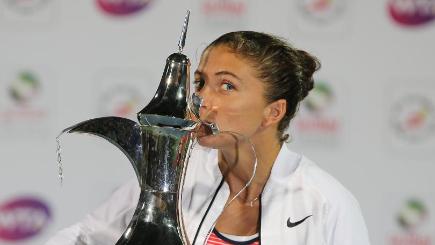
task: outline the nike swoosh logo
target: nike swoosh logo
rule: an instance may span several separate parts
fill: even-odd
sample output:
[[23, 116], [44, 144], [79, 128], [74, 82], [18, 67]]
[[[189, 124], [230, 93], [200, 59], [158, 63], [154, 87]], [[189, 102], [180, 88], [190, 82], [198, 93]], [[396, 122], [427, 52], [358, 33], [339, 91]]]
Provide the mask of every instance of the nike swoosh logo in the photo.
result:
[[313, 215], [310, 215], [306, 217], [301, 220], [300, 220], [296, 222], [291, 222], [290, 218], [288, 218], [287, 222], [287, 226], [290, 228], [294, 227], [302, 223], [307, 219]]

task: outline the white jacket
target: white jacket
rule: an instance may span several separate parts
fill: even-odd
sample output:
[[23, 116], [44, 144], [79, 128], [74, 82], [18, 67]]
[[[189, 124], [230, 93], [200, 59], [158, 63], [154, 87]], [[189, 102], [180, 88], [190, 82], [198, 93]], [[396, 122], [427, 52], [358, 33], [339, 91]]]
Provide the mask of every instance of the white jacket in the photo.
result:
[[[290, 151], [284, 144], [275, 162], [269, 179], [262, 193], [260, 202], [261, 210], [260, 236], [261, 244], [268, 245], [286, 244], [297, 245], [369, 245], [368, 233], [357, 201], [342, 185], [312, 162], [306, 158]], [[190, 241], [197, 245], [203, 245], [210, 231], [223, 209], [229, 194], [229, 187], [224, 181], [217, 164], [217, 151], [197, 146], [192, 153], [188, 166], [183, 192], [183, 214], [186, 231]], [[127, 226], [136, 207], [140, 190], [136, 181], [131, 181], [116, 191], [109, 201], [105, 203], [93, 213], [87, 216], [85, 220], [60, 232], [45, 245], [115, 244]]]

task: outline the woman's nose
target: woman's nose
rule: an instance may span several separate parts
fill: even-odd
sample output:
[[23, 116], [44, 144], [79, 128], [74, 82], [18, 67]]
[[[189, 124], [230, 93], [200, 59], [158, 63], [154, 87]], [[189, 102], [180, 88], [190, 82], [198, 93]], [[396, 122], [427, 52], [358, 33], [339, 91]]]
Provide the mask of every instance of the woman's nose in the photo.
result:
[[197, 92], [196, 93], [201, 99], [201, 104], [200, 109], [205, 109], [210, 108], [211, 104], [210, 99], [212, 96], [210, 96], [211, 92], [210, 89], [206, 86]]
[[199, 112], [201, 118], [206, 120], [210, 118], [209, 117], [216, 108], [215, 102], [214, 104], [215, 99], [213, 95], [213, 91], [206, 87], [205, 87], [198, 92], [197, 91], [198, 95], [202, 98], [202, 101]]

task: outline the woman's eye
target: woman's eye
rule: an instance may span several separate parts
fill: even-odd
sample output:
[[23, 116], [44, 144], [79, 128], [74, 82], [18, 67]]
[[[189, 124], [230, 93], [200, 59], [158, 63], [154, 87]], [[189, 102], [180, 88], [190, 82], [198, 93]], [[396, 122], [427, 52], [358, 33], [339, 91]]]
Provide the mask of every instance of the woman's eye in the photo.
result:
[[204, 79], [197, 79], [199, 80], [195, 80], [193, 83], [196, 91], [200, 91], [204, 86], [205, 82]]
[[234, 85], [232, 85], [232, 84], [228, 82], [224, 82], [221, 86], [222, 89], [226, 91], [230, 91], [234, 90]]

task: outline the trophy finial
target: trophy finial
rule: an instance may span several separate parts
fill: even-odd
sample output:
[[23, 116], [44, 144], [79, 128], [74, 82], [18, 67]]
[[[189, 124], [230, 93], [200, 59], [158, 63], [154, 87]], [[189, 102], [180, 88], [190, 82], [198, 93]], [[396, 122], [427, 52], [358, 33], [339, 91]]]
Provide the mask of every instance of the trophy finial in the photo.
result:
[[186, 123], [190, 125], [193, 121], [183, 119], [188, 118], [188, 98], [190, 94], [190, 62], [186, 55], [181, 53], [184, 47], [186, 36], [190, 12], [188, 9], [187, 12], [178, 46], [179, 46], [179, 52], [171, 54], [167, 59], [163, 74], [158, 89], [149, 104], [142, 109], [138, 114], [139, 122], [144, 125], [160, 125], [173, 126]]
[[178, 44], [179, 49], [179, 53], [181, 53], [182, 52], [185, 45], [186, 34], [187, 32], [188, 25], [190, 13], [190, 10], [187, 10], [183, 25], [181, 35]]

